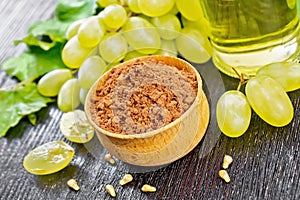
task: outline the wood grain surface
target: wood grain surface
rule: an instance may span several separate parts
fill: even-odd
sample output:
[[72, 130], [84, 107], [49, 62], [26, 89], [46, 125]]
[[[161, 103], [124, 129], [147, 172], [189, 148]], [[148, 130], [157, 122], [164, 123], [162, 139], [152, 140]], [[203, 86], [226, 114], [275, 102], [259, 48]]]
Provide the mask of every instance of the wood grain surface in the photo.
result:
[[[59, 121], [62, 114], [57, 108], [54, 102], [49, 108], [42, 110], [39, 114], [38, 124], [34, 127], [25, 119], [16, 127], [10, 130], [6, 137], [0, 138], [0, 199], [6, 200], [29, 199], [83, 199], [112, 199], [105, 191], [105, 185], [110, 184], [114, 185], [117, 193], [116, 199], [264, 199], [300, 199], [300, 90], [289, 93], [295, 109], [295, 116], [293, 120], [288, 126], [280, 128], [271, 127], [265, 123], [254, 114], [248, 131], [240, 138], [232, 139], [218, 133], [217, 125], [212, 121], [206, 137], [210, 135], [217, 135], [218, 137], [211, 150], [203, 154], [203, 147], [209, 143], [209, 139], [203, 141], [191, 152], [183, 158], [167, 166], [154, 170], [145, 172], [136, 170], [117, 160], [117, 165], [110, 165], [102, 159], [106, 152], [101, 146], [96, 137], [87, 145], [76, 144], [69, 142], [76, 150], [75, 156], [70, 165], [61, 171], [51, 175], [41, 176], [32, 175], [26, 172], [22, 164], [24, 156], [32, 149], [47, 142], [55, 140], [65, 140], [59, 130]], [[13, 46], [13, 41], [26, 35], [27, 27], [35, 21], [51, 18], [57, 1], [51, 0], [0, 0], [0, 63], [9, 58], [22, 53], [25, 49], [25, 45]], [[222, 159], [225, 154], [231, 155], [234, 160], [228, 171], [232, 181], [228, 184], [218, 177], [218, 171], [221, 167]], [[213, 79], [204, 79], [206, 86], [205, 91], [212, 106], [216, 99], [214, 92], [219, 90], [220, 82]], [[220, 79], [227, 90], [236, 88], [238, 83], [236, 79], [219, 74]], [[119, 181], [126, 172], [131, 172], [135, 180], [126, 186], [119, 186]], [[8, 78], [4, 71], [0, 71], [0, 86], [5, 87], [16, 82]], [[78, 192], [71, 190], [66, 183], [69, 178], [76, 178], [81, 188]], [[143, 193], [140, 188], [146, 183], [156, 186], [157, 190], [155, 193]], [[213, 67], [211, 62], [204, 65], [195, 66], [199, 71], [205, 73], [206, 69]]]

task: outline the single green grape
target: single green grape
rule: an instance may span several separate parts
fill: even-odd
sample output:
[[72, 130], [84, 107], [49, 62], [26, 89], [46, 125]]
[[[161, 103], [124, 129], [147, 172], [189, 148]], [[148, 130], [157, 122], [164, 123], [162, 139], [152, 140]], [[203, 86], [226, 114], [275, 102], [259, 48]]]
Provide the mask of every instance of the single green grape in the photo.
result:
[[117, 29], [123, 26], [127, 19], [127, 14], [125, 8], [120, 5], [116, 4], [112, 4], [110, 5], [109, 5], [102, 11], [103, 15], [102, 14], [103, 20], [103, 21], [105, 24], [107, 26], [114, 29]]
[[157, 55], [173, 56], [176, 57], [177, 55], [177, 51], [176, 47], [175, 42], [174, 40], [162, 40], [161, 47], [157, 52], [154, 53]]
[[128, 43], [131, 47], [132, 49], [144, 54], [152, 54], [158, 50], [160, 48], [161, 44], [161, 39], [157, 30], [153, 25], [144, 19], [140, 17], [130, 17], [124, 25], [122, 29], [123, 30], [123, 34]]
[[106, 68], [106, 64], [102, 58], [100, 56], [96, 55], [97, 56], [91, 56], [86, 59], [83, 63], [79, 69], [78, 74], [78, 80], [81, 88], [85, 89], [89, 89], [100, 76], [104, 73]]
[[105, 29], [99, 24], [99, 20], [97, 17], [93, 16], [91, 17], [90, 17], [81, 24], [78, 30], [78, 34], [77, 32], [79, 42], [83, 47], [90, 48], [97, 46], [104, 35], [105, 33]]
[[159, 0], [161, 1], [153, 0], [138, 0], [138, 6], [143, 14], [148, 16], [150, 17], [154, 17], [161, 16], [169, 12], [173, 7], [175, 3], [175, 0]]
[[59, 171], [66, 167], [71, 161], [73, 158], [74, 154], [74, 150], [71, 146], [66, 143], [62, 141], [53, 141], [44, 144], [34, 149], [26, 155], [23, 161], [23, 165], [26, 170], [30, 173], [38, 175], [45, 175], [54, 173]]
[[152, 24], [156, 26], [160, 35], [162, 39], [168, 40], [172, 40], [179, 36], [181, 28], [181, 25], [179, 19], [174, 15], [169, 14], [158, 17], [155, 17], [151, 19]]
[[246, 96], [242, 92], [235, 90], [231, 90], [224, 93], [219, 99], [217, 103], [216, 110], [216, 116], [218, 125], [221, 131], [226, 135], [230, 137], [238, 137], [244, 134], [248, 128], [250, 123], [251, 117], [251, 109], [248, 102]]
[[208, 61], [211, 57], [212, 52], [212, 48], [207, 38], [201, 34], [198, 30], [190, 28], [183, 28], [179, 37], [176, 38], [176, 47], [178, 51], [183, 57], [191, 62], [198, 63], [204, 63]]
[[75, 69], [79, 68], [84, 60], [87, 58], [94, 49], [92, 48], [86, 48], [81, 45], [78, 40], [78, 36], [74, 36], [66, 43], [62, 51], [62, 59], [65, 65], [70, 68]]
[[93, 138], [94, 134], [94, 129], [89, 123], [87, 119], [84, 111], [80, 110], [75, 110], [70, 112], [64, 113], [61, 119], [60, 124], [60, 129], [65, 138], [69, 140], [70, 141], [77, 143], [85, 143], [89, 141]]
[[135, 13], [141, 13], [141, 11], [138, 4], [138, 0], [127, 0], [127, 3], [130, 10]]
[[202, 18], [203, 18], [203, 13], [200, 2], [199, 0], [176, 0], [176, 5], [180, 13], [186, 18], [191, 21], [196, 21]]
[[81, 25], [86, 19], [86, 18], [82, 19], [81, 19], [74, 22], [69, 26], [67, 30], [66, 35], [67, 40], [69, 40], [76, 35], [77, 35], [78, 31], [78, 30]]
[[73, 110], [76, 108], [80, 105], [79, 93], [80, 89], [79, 81], [75, 78], [74, 78], [65, 82], [62, 86], [59, 92], [57, 99], [57, 104], [59, 109], [63, 112], [68, 112]]
[[108, 34], [100, 43], [98, 49], [99, 47], [99, 52], [101, 57], [107, 62], [109, 63], [118, 62], [122, 60], [127, 52], [127, 49], [128, 45], [126, 40], [121, 33], [111, 33], [113, 34]]
[[42, 77], [39, 81], [37, 85], [37, 88], [40, 94], [44, 95], [42, 96], [52, 97], [57, 96], [59, 92], [60, 89], [65, 82], [73, 77], [72, 71], [71, 71], [68, 69], [56, 69], [54, 70], [49, 72]]
[[293, 106], [288, 96], [279, 83], [270, 77], [261, 75], [250, 79], [247, 83], [245, 89], [246, 94], [249, 104], [259, 117], [269, 124], [276, 127], [281, 127], [286, 125], [290, 123], [294, 115], [294, 111]]
[[286, 92], [293, 91], [299, 89], [300, 89], [300, 65], [299, 63], [287, 62], [281, 62], [277, 63], [273, 63], [265, 66], [261, 68], [257, 71], [256, 76], [268, 76], [280, 83], [280, 84]]

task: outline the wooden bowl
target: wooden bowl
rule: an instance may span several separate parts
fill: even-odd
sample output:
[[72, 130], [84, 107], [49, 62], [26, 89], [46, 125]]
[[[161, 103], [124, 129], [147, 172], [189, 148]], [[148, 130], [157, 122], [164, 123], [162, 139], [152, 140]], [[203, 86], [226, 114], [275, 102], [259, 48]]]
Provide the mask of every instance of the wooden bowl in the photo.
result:
[[175, 67], [179, 69], [185, 68], [184, 69], [194, 72], [196, 75], [198, 84], [197, 95], [194, 101], [187, 111], [174, 121], [156, 130], [143, 133], [126, 135], [107, 131], [98, 126], [92, 117], [93, 107], [93, 98], [95, 94], [96, 88], [104, 84], [109, 77], [109, 71], [99, 78], [91, 88], [87, 96], [85, 106], [85, 110], [88, 120], [95, 129], [98, 138], [104, 147], [114, 156], [121, 160], [130, 164], [141, 166], [158, 166], [168, 164], [179, 159], [189, 153], [200, 142], [206, 131], [209, 120], [209, 107], [207, 99], [202, 89], [202, 81], [200, 75], [194, 67], [184, 60], [168, 56], [146, 56], [127, 61], [115, 67], [120, 67], [124, 65], [133, 64], [140, 62], [150, 61], [154, 59], [167, 65]]

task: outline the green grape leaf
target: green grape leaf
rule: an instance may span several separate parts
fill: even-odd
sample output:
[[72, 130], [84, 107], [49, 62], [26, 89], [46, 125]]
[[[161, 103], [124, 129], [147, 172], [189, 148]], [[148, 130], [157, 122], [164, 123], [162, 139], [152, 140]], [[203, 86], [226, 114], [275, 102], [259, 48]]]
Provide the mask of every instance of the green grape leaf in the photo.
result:
[[[44, 21], [40, 21], [36, 22], [29, 27], [28, 33], [37, 38], [39, 41], [42, 36], [46, 36], [50, 38], [52, 44], [53, 43], [59, 42], [63, 42], [66, 40], [66, 36], [65, 35], [68, 27], [71, 23], [72, 22], [67, 22], [61, 21], [55, 18]], [[28, 37], [27, 35], [25, 38]]]
[[[30, 46], [40, 46], [44, 50], [48, 50], [53, 47], [54, 47], [57, 42], [66, 42], [66, 32], [70, 24], [75, 21], [84, 18], [88, 17], [92, 15], [96, 12], [96, 6], [97, 8], [96, 0], [59, 0], [55, 12], [55, 16], [51, 19], [44, 21], [39, 21], [34, 23], [30, 26], [28, 31], [28, 35], [23, 38], [23, 39], [15, 41], [16, 45], [23, 42]], [[43, 38], [47, 38], [49, 40], [44, 41]]]
[[1, 112], [0, 119], [1, 123], [0, 124], [0, 137], [4, 136], [10, 128], [16, 126], [23, 117], [29, 115], [38, 111], [42, 108], [47, 106], [47, 103], [54, 101], [51, 98], [45, 97], [39, 94], [35, 83], [28, 83], [28, 84], [20, 86], [17, 89], [9, 91], [0, 91], [0, 97], [1, 101], [0, 108]]
[[56, 43], [52, 41], [48, 42], [50, 41], [44, 41], [40, 40], [36, 37], [31, 34], [28, 35], [24, 38], [20, 40], [16, 40], [14, 41], [14, 45], [17, 45], [23, 42], [30, 46], [38, 46], [44, 50], [47, 51], [54, 46], [55, 46]]
[[91, 15], [95, 14], [97, 6], [96, 0], [60, 0], [57, 5], [56, 12], [55, 10], [55, 15], [59, 20], [64, 21], [71, 21], [71, 22], [84, 18], [91, 16]]
[[61, 68], [65, 68], [65, 66], [61, 59], [61, 48], [63, 44], [60, 43], [46, 52], [41, 49], [37, 47], [31, 47], [31, 49], [17, 57], [10, 58], [3, 63], [2, 68], [11, 77], [17, 77], [21, 81], [26, 80], [32, 78], [37, 78], [42, 75], [46, 73], [55, 69]]

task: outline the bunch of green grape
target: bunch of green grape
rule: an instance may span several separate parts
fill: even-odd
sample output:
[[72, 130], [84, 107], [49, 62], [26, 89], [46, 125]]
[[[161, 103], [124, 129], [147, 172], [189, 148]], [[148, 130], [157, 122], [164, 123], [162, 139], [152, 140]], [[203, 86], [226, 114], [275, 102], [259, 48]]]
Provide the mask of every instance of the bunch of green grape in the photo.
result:
[[208, 61], [211, 56], [211, 46], [208, 39], [208, 27], [202, 13], [199, 0], [164, 0], [160, 1], [152, 0], [99, 0], [98, 4], [101, 11], [96, 15], [76, 21], [70, 25], [67, 31], [66, 36], [68, 40], [62, 51], [62, 59], [64, 63], [69, 69], [62, 69], [53, 71], [48, 73], [39, 81], [38, 86], [40, 93], [46, 96], [57, 97], [58, 108], [64, 112], [72, 111], [85, 101], [86, 94], [92, 85], [102, 74], [113, 66], [124, 61], [141, 56], [155, 54], [176, 56], [179, 54], [186, 59], [195, 63], [203, 63]]
[[273, 63], [265, 66], [258, 70], [255, 76], [246, 81], [245, 92], [245, 96], [240, 90], [231, 90], [224, 93], [218, 101], [216, 109], [216, 115], [219, 128], [224, 134], [230, 137], [238, 137], [244, 134], [249, 127], [251, 116], [251, 108], [262, 120], [271, 125], [277, 127], [282, 127], [288, 124], [292, 121], [294, 114], [294, 109], [287, 93], [288, 92], [296, 90], [300, 88], [300, 63], [284, 62], [279, 63]]

